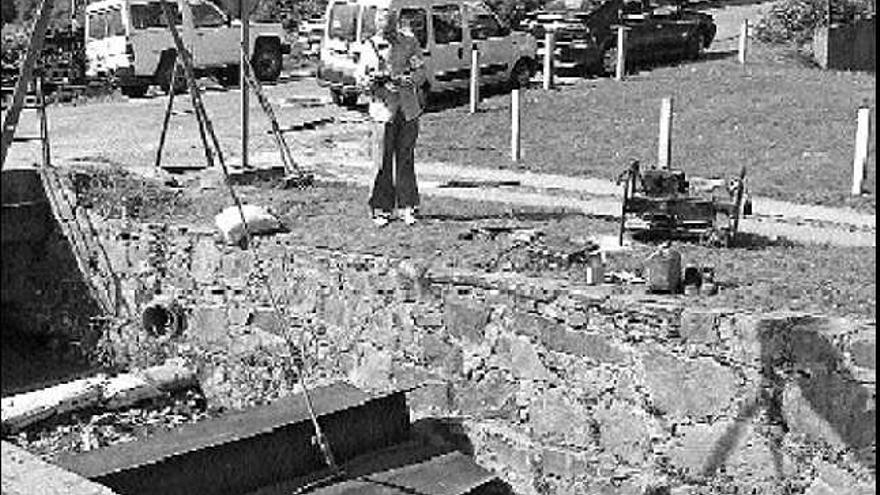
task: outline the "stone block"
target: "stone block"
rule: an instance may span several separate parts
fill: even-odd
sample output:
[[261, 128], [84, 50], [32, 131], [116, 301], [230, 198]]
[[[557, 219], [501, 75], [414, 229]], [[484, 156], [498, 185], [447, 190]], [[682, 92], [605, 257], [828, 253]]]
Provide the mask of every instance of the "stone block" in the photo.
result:
[[217, 305], [212, 306], [198, 306], [192, 309], [190, 314], [187, 319], [188, 324], [187, 335], [197, 341], [205, 343], [223, 343], [228, 341], [229, 325], [227, 319], [226, 307]]
[[550, 380], [552, 376], [543, 364], [540, 359], [534, 345], [525, 336], [521, 336], [510, 339], [509, 354], [505, 357], [511, 373], [517, 378], [533, 380]]
[[818, 461], [816, 468], [817, 475], [810, 487], [806, 490], [805, 495], [876, 495], [876, 487], [872, 484], [861, 482], [847, 472], [835, 466], [823, 461]]
[[600, 445], [605, 451], [614, 455], [622, 462], [626, 464], [640, 466], [645, 462], [648, 454], [650, 443], [647, 423], [649, 419], [647, 415], [633, 406], [620, 402], [616, 402], [609, 406], [599, 409], [595, 416], [599, 425]]
[[734, 437], [723, 442], [721, 438], [733, 431], [734, 421], [721, 421], [713, 424], [700, 423], [681, 426], [679, 430], [681, 437], [674, 440], [668, 451], [669, 460], [672, 467], [682, 470], [692, 476], [699, 476], [710, 466], [715, 463], [715, 459], [723, 459], [726, 455], [734, 452], [741, 446], [742, 436]]
[[529, 420], [535, 436], [542, 444], [574, 446], [580, 448], [587, 448], [595, 444], [598, 436], [598, 428], [587, 407], [566, 396], [562, 389], [552, 388], [535, 397], [529, 407]]
[[670, 354], [657, 350], [653, 350], [644, 355], [645, 381], [654, 405], [660, 412], [679, 417], [698, 417], [719, 416], [729, 409], [737, 392], [738, 378], [730, 368], [721, 365], [709, 358], [682, 360]]
[[377, 350], [368, 346], [365, 351], [360, 363], [349, 375], [349, 380], [356, 386], [365, 390], [388, 390], [392, 385], [392, 355], [390, 351], [386, 350]]
[[453, 390], [454, 406], [460, 413], [482, 418], [506, 418], [511, 419], [516, 417], [516, 393], [517, 389], [515, 385], [507, 381], [503, 373], [498, 371], [490, 371], [479, 382], [469, 381], [456, 383]]
[[512, 314], [510, 321], [510, 328], [517, 333], [535, 338], [539, 338], [546, 333], [555, 333], [560, 331], [565, 328], [554, 320], [533, 314], [517, 311]]
[[850, 351], [854, 364], [861, 367], [876, 370], [876, 340], [857, 340], [850, 346]]
[[479, 303], [457, 298], [447, 298], [444, 305], [444, 323], [448, 332], [456, 337], [468, 340], [476, 343], [481, 341], [484, 334], [484, 328], [489, 321], [490, 311], [487, 307]]
[[703, 343], [716, 343], [719, 339], [719, 335], [718, 331], [719, 323], [719, 313], [709, 310], [693, 310], [687, 309], [682, 313], [681, 318], [680, 335], [685, 342], [698, 344]]
[[541, 452], [541, 464], [543, 474], [557, 477], [565, 481], [571, 481], [589, 475], [589, 470], [588, 453], [583, 451], [576, 451], [562, 448], [544, 447]]
[[876, 426], [876, 408], [874, 392], [851, 379], [848, 375], [827, 370], [813, 369], [811, 376], [798, 379], [795, 383], [788, 383], [783, 393], [782, 413], [791, 431], [804, 434], [812, 440], [825, 442], [836, 447], [854, 449], [858, 457], [867, 456], [875, 442]]
[[553, 328], [548, 327], [548, 331], [541, 335], [541, 342], [550, 350], [585, 358], [598, 363], [618, 363], [626, 360], [627, 354], [611, 342], [605, 336], [595, 333], [568, 330], [563, 327]]

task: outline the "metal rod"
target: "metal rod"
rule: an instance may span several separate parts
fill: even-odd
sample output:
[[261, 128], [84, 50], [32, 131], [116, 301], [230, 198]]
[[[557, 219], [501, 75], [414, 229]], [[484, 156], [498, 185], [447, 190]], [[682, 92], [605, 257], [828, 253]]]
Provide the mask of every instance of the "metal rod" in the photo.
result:
[[250, 8], [248, 0], [241, 0], [241, 10], [240, 14], [241, 22], [240, 39], [243, 52], [241, 56], [240, 71], [240, 105], [241, 135], [241, 166], [246, 169], [249, 165], [248, 149], [249, 131], [249, 98], [248, 83], [245, 66], [248, 61], [250, 51], [249, 28], [249, 12]]
[[511, 159], [515, 162], [519, 161], [521, 157], [521, 146], [520, 135], [521, 131], [520, 104], [520, 89], [513, 89], [511, 93]]
[[626, 41], [627, 35], [625, 26], [619, 26], [617, 30], [617, 42], [616, 65], [615, 78], [617, 81], [621, 81], [625, 78], [626, 56]]
[[740, 64], [746, 64], [747, 57], [748, 43], [748, 36], [749, 22], [746, 18], [745, 20], [743, 20], [741, 25], [740, 32], [738, 50], [738, 60]]
[[480, 99], [479, 90], [480, 69], [479, 62], [480, 54], [475, 44], [471, 52], [471, 67], [470, 90], [470, 113], [473, 114], [477, 112], [479, 99]]
[[176, 82], [176, 78], [177, 66], [175, 61], [175, 65], [171, 75], [169, 92], [168, 93], [168, 100], [161, 130], [155, 162], [155, 167], [158, 168], [161, 166], [161, 159], [169, 123], [172, 112], [175, 93], [174, 89]]
[[671, 143], [672, 111], [672, 98], [663, 98], [661, 104], [661, 108], [659, 128], [658, 153], [658, 169], [669, 169], [671, 154]]
[[553, 86], [553, 59], [555, 47], [555, 33], [549, 30], [545, 33], [543, 71], [543, 90], [551, 90]]

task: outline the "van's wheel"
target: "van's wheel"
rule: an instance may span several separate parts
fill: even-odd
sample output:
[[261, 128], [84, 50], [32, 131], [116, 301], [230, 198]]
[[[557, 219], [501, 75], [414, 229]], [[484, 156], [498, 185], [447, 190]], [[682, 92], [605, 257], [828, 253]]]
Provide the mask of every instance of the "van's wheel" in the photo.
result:
[[532, 65], [529, 60], [521, 59], [515, 65], [510, 75], [509, 84], [512, 89], [520, 89], [528, 87], [533, 74]]
[[282, 55], [280, 47], [277, 43], [259, 43], [251, 60], [256, 78], [261, 81], [276, 81], [280, 75], [282, 67]]
[[129, 85], [127, 86], [121, 86], [120, 90], [123, 95], [132, 98], [141, 98], [145, 96], [148, 89], [148, 85]]
[[184, 69], [181, 65], [175, 63], [175, 54], [168, 52], [162, 56], [156, 76], [156, 82], [164, 92], [169, 93], [172, 80], [172, 71], [176, 70], [174, 77], [174, 91], [176, 95], [187, 91], [187, 83]]
[[697, 33], [689, 39], [688, 43], [687, 52], [687, 57], [692, 60], [699, 60], [704, 55], [705, 47], [705, 38], [703, 33]]
[[349, 94], [344, 93], [339, 90], [331, 90], [331, 99], [333, 103], [339, 106], [346, 107], [353, 107], [357, 105], [358, 99], [358, 95], [349, 93]]

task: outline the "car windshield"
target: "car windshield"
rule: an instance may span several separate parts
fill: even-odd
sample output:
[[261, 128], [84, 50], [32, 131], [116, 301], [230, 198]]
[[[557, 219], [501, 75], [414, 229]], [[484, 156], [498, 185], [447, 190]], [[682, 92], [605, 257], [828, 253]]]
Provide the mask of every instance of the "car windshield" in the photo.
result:
[[[146, 4], [132, 4], [130, 10], [132, 29], [158, 28], [167, 27], [161, 4], [157, 3], [148, 3]], [[167, 4], [175, 18], [175, 25], [182, 25], [182, 16], [178, 11], [176, 4]]]
[[333, 5], [330, 13], [329, 22], [329, 30], [328, 35], [332, 38], [347, 41], [355, 41], [357, 32], [357, 24], [358, 4], [340, 4]]

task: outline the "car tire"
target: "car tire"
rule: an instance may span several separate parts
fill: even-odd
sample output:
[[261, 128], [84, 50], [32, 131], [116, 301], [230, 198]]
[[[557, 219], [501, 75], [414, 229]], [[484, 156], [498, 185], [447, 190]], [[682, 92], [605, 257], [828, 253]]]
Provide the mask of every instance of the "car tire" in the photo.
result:
[[532, 64], [528, 59], [520, 59], [515, 65], [510, 74], [509, 81], [509, 86], [513, 89], [520, 89], [528, 87], [532, 76], [533, 75]]
[[277, 43], [259, 43], [253, 56], [251, 62], [256, 78], [260, 81], [268, 81], [266, 82], [276, 81], [280, 75], [282, 67], [282, 55], [280, 47]]
[[182, 66], [175, 63], [175, 58], [173, 54], [170, 56], [163, 56], [156, 74], [156, 82], [164, 92], [169, 93], [171, 89], [172, 71], [176, 69], [176, 73], [174, 76], [174, 93], [179, 94], [187, 91], [187, 85], [185, 72]]
[[148, 89], [148, 85], [144, 84], [139, 85], [135, 85], [121, 86], [120, 90], [123, 95], [130, 98], [141, 98], [145, 96]]
[[331, 99], [333, 103], [339, 106], [346, 107], [353, 107], [357, 105], [358, 99], [358, 94], [346, 94], [339, 90], [331, 90]]

